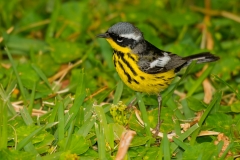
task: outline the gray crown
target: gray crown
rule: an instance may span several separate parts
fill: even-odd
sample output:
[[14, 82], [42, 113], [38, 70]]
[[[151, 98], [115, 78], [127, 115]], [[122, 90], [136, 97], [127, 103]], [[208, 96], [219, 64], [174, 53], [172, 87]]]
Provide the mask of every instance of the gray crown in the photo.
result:
[[120, 22], [118, 23], [117, 23], [110, 27], [108, 30], [109, 33], [113, 33], [119, 35], [133, 34], [133, 35], [137, 37], [142, 37], [137, 40], [139, 40], [143, 38], [143, 36], [140, 30], [136, 27], [130, 23], [126, 22]]

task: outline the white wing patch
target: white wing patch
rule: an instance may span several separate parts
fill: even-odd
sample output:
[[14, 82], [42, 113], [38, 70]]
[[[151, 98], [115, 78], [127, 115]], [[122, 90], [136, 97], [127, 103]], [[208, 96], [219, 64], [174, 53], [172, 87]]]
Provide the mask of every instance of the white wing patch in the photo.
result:
[[157, 59], [150, 63], [150, 68], [159, 67], [164, 67], [171, 59], [169, 55], [167, 54], [169, 53], [164, 52], [164, 54], [163, 52], [164, 56]]
[[130, 34], [120, 34], [120, 37], [128, 38], [129, 39], [133, 39], [137, 41], [141, 38], [141, 35], [137, 35], [133, 33], [128, 33]]

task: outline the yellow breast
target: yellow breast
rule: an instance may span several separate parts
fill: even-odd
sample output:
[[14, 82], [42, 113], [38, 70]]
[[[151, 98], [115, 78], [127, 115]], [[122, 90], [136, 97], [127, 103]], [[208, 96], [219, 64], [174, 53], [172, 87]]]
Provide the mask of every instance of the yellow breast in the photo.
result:
[[174, 70], [166, 71], [168, 72], [153, 74], [149, 74], [142, 71], [140, 69], [137, 62], [138, 62], [138, 55], [131, 52], [131, 49], [127, 47], [122, 47], [118, 45], [113, 41], [111, 39], [107, 39], [110, 44], [114, 50], [113, 59], [115, 67], [120, 77], [125, 84], [130, 88], [136, 91], [151, 94], [157, 94], [169, 86], [175, 75]]

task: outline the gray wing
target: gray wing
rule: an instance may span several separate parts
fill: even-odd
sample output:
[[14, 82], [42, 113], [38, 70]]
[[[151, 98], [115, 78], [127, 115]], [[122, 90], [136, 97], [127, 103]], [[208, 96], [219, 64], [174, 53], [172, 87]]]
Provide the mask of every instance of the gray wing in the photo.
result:
[[177, 72], [179, 66], [180, 68], [185, 65], [186, 65], [187, 61], [187, 60], [175, 54], [169, 53], [171, 52], [166, 52], [159, 49], [147, 42], [148, 43], [147, 46], [148, 46], [146, 50], [147, 52], [140, 55], [138, 63], [139, 66], [142, 71], [150, 74], [154, 74], [168, 71], [174, 69], [176, 69]]

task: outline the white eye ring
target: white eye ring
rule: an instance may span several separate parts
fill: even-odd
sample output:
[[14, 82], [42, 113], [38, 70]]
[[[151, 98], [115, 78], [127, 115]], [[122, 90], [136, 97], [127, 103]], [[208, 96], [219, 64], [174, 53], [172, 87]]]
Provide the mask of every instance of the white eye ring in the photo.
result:
[[118, 43], [119, 42], [122, 42], [124, 40], [122, 39], [124, 38], [121, 37], [117, 38]]

